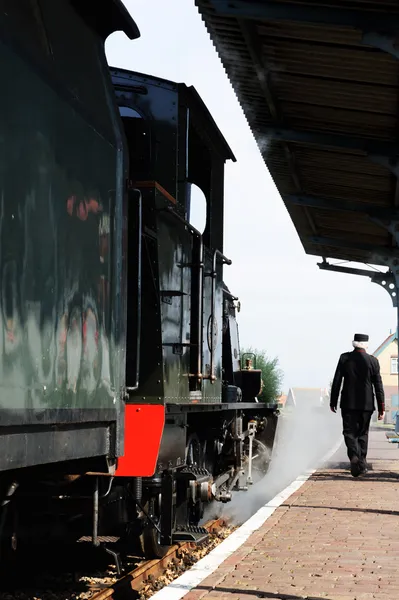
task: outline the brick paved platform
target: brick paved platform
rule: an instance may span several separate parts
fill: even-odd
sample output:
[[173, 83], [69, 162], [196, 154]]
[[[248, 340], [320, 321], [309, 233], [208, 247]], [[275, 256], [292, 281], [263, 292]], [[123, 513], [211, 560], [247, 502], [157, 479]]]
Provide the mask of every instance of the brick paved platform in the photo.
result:
[[385, 431], [377, 430], [371, 433], [369, 454], [370, 472], [363, 479], [353, 479], [347, 469], [347, 460], [344, 448], [340, 449], [326, 468], [318, 471], [296, 492], [233, 554], [221, 564], [219, 568], [196, 588], [184, 596], [184, 600], [241, 600], [255, 598], [297, 600], [305, 598], [311, 600], [367, 600], [371, 599], [394, 600], [399, 599], [399, 449], [386, 441]]

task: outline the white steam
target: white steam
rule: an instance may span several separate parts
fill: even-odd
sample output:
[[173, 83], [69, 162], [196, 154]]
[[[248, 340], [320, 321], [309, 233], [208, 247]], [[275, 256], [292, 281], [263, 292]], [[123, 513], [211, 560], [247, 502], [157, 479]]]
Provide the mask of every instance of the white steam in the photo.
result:
[[321, 467], [324, 457], [339, 441], [342, 432], [341, 417], [340, 413], [333, 414], [327, 405], [316, 407], [310, 403], [303, 402], [300, 406], [284, 410], [279, 418], [275, 442], [270, 467], [265, 477], [256, 483], [246, 492], [235, 493], [232, 502], [218, 509], [218, 513], [230, 518], [237, 524], [244, 522], [257, 510], [281, 491], [299, 476], [312, 469]]

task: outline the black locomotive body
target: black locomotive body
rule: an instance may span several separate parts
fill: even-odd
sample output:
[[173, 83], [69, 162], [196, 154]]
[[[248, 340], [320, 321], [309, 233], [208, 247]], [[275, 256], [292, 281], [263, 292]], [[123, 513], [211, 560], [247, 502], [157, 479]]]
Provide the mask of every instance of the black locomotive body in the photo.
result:
[[[103, 42], [109, 33], [121, 28], [134, 40], [139, 31], [118, 0], [91, 1], [39, 0], [21, 4], [0, 0], [0, 69], [8, 90], [0, 99], [2, 122], [0, 126], [1, 243], [0, 260], [2, 283], [0, 337], [2, 352], [0, 363], [0, 483], [1, 501], [0, 536], [6, 544], [34, 536], [74, 538], [88, 535], [96, 546], [110, 534], [128, 540], [139, 540], [146, 555], [161, 555], [173, 541], [203, 539], [205, 532], [199, 526], [206, 503], [229, 500], [233, 491], [246, 489], [252, 481], [252, 469], [266, 470], [273, 445], [277, 420], [277, 406], [256, 402], [261, 386], [261, 372], [241, 362], [236, 316], [237, 300], [223, 283], [223, 265], [231, 263], [223, 254], [223, 181], [225, 160], [235, 158], [202, 101], [193, 87], [106, 66]], [[192, 185], [201, 189], [206, 199], [206, 225], [203, 233], [190, 224]], [[74, 45], [67, 41], [73, 31]]]

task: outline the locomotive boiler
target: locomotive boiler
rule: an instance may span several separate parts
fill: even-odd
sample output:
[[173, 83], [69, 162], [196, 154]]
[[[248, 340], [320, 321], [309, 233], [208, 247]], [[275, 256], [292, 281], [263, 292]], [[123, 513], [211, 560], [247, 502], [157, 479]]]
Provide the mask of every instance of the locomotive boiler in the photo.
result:
[[[120, 0], [90, 1], [46, 0], [18, 3], [0, 0], [0, 68], [8, 92], [0, 97], [1, 204], [0, 266], [1, 270], [0, 357], [0, 536], [4, 547], [13, 551], [33, 538], [72, 540], [85, 539], [98, 546], [113, 539], [139, 545], [145, 556], [161, 556], [171, 544], [182, 540], [201, 541], [207, 534], [200, 524], [207, 503], [230, 501], [233, 491], [246, 491], [256, 475], [267, 471], [277, 423], [277, 405], [258, 402], [262, 373], [241, 357], [236, 316], [239, 303], [223, 282], [224, 267], [232, 263], [223, 253], [224, 164], [236, 159], [194, 87], [107, 66], [103, 42], [112, 31], [123, 30], [133, 41], [140, 33]], [[206, 223], [202, 232], [193, 226], [191, 217], [196, 186], [206, 197]]]

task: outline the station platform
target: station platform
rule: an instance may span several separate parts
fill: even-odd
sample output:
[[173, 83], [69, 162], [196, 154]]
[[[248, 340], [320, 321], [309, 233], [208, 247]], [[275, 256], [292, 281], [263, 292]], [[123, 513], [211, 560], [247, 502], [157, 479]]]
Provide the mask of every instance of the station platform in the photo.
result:
[[397, 562], [399, 558], [399, 450], [396, 444], [388, 444], [383, 427], [370, 432], [368, 461], [371, 470], [363, 478], [352, 478], [345, 449], [342, 445], [326, 466], [316, 472], [295, 491], [227, 558], [208, 576], [182, 596], [186, 600], [236, 600], [261, 598], [279, 600], [367, 600], [371, 599], [392, 600], [399, 598], [399, 575], [397, 571]]

